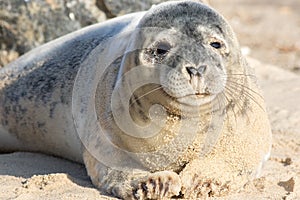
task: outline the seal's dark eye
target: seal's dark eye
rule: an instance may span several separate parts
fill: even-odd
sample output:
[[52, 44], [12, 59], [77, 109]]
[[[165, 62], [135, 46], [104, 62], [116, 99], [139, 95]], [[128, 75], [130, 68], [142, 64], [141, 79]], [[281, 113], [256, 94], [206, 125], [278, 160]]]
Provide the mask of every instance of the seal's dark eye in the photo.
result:
[[145, 49], [144, 54], [144, 59], [148, 62], [153, 64], [156, 63], [162, 63], [163, 61], [167, 56], [169, 52], [172, 47], [171, 44], [166, 41], [158, 41], [147, 48]]
[[167, 53], [168, 51], [164, 49], [157, 49], [158, 56], [159, 55], [163, 55]]
[[210, 45], [215, 48], [218, 49], [220, 49], [222, 46], [223, 45], [219, 42], [211, 42]]
[[157, 50], [156, 50], [158, 55], [164, 55], [168, 53], [171, 48], [171, 45], [169, 43], [163, 42], [161, 44], [160, 42], [157, 46]]

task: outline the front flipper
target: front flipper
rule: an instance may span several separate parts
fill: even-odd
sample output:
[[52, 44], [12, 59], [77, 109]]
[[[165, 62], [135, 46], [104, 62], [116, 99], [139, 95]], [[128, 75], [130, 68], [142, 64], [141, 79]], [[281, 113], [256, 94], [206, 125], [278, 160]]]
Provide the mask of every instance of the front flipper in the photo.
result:
[[181, 181], [179, 175], [174, 172], [170, 171], [162, 171], [151, 173], [146, 171], [136, 170], [122, 170], [124, 171], [115, 170], [104, 165], [98, 161], [92, 156], [88, 152], [84, 152], [84, 160], [87, 171], [94, 185], [98, 187], [102, 191], [106, 193], [110, 194], [123, 199], [156, 199], [169, 198], [173, 196], [179, 195], [181, 188]]

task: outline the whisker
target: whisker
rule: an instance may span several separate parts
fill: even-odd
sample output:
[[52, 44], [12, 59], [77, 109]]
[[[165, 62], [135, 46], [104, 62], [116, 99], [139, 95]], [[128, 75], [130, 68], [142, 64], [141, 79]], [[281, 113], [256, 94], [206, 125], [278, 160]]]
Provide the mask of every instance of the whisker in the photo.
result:
[[[236, 90], [236, 88], [233, 88], [229, 86], [225, 86], [226, 91], [225, 94], [225, 96], [227, 92], [228, 93], [228, 95], [232, 95], [228, 97], [226, 96], [228, 99], [229, 97], [233, 99], [234, 101], [239, 102], [238, 99], [239, 95], [237, 95], [239, 91], [240, 92], [242, 91], [240, 90]], [[242, 107], [239, 107], [239, 109], [242, 109]]]
[[[241, 105], [241, 102], [237, 99], [239, 98], [233, 98], [238, 95], [233, 95], [236, 93], [234, 92], [235, 90], [229, 87], [230, 88], [226, 87], [226, 89], [229, 95], [231, 95], [230, 97], [235, 101], [231, 103], [235, 103], [236, 107], [237, 106], [239, 110], [242, 110], [243, 109], [243, 105]], [[229, 98], [226, 94], [225, 92], [226, 99], [227, 98]]]
[[[236, 86], [241, 88], [239, 89], [244, 89], [242, 90], [244, 91], [240, 90], [240, 92], [245, 92], [243, 93], [247, 94], [245, 95], [254, 101], [256, 102], [256, 99], [251, 90], [250, 91], [245, 88], [243, 88], [239, 85], [233, 86], [229, 85], [228, 84], [227, 89], [231, 88], [233, 90], [237, 89], [235, 88]], [[259, 95], [259, 96], [262, 100], [262, 96]], [[259, 105], [258, 102], [257, 104]], [[233, 92], [232, 90], [231, 92]], [[236, 94], [238, 94], [237, 92]]]
[[228, 76], [243, 76], [252, 77], [256, 78], [256, 76], [252, 74], [233, 74], [229, 73], [231, 74], [225, 74]]
[[[227, 110], [227, 108], [230, 103], [229, 99], [227, 97], [224, 92], [222, 92], [219, 94], [225, 97], [223, 98], [222, 99], [226, 98], [225, 99], [226, 102], [224, 103], [225, 107], [225, 109], [226, 117], [229, 118]], [[218, 95], [218, 100], [220, 103], [220, 99], [219, 101], [220, 97]]]
[[[243, 90], [244, 94], [245, 92], [246, 97], [250, 98], [251, 100], [263, 110], [265, 110], [258, 102], [256, 99], [249, 91], [253, 91], [252, 92], [254, 91], [248, 88], [250, 90], [246, 91], [248, 90]], [[227, 84], [226, 89], [230, 91], [234, 94], [238, 94], [237, 93], [233, 93], [233, 91], [231, 91], [236, 89], [232, 86], [228, 85]], [[240, 85], [236, 85], [238, 86], [242, 89], [244, 88]], [[257, 95], [261, 98], [263, 97], [261, 95]], [[257, 94], [256, 91], [255, 93]]]
[[129, 106], [131, 106], [136, 102], [142, 98], [148, 95], [149, 94], [150, 94], [163, 88], [161, 85], [159, 87], [152, 90], [142, 95], [137, 98], [134, 99], [134, 102], [133, 100]]
[[[244, 106], [240, 99], [237, 98], [240, 96], [236, 95], [233, 94], [235, 94], [234, 90], [235, 91], [234, 89], [226, 88], [229, 95], [231, 95], [230, 97], [235, 101], [233, 102], [235, 106], [236, 105], [237, 106], [239, 111], [241, 112], [245, 109], [243, 108]], [[234, 106], [232, 109], [234, 114], [236, 123], [237, 123], [237, 119], [236, 114], [234, 111]], [[246, 111], [246, 115], [249, 120], [249, 117]], [[236, 96], [236, 98], [233, 97]], [[226, 97], [226, 94], [225, 95]]]
[[247, 86], [241, 84], [233, 81], [227, 80], [227, 82], [234, 84], [236, 85], [234, 86], [237, 86], [241, 88], [246, 89], [254, 93], [262, 99], [263, 99], [262, 95], [260, 94], [256, 91], [252, 89]]

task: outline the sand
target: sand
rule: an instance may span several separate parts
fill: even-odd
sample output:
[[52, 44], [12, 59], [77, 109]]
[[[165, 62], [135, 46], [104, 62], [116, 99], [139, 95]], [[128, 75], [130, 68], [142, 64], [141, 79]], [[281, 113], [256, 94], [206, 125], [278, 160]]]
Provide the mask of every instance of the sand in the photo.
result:
[[[264, 64], [255, 59], [249, 58], [249, 63], [254, 66], [267, 103], [273, 134], [273, 147], [270, 159], [265, 165], [262, 176], [254, 181], [246, 185], [239, 193], [217, 199], [300, 199], [300, 105], [299, 101], [300, 97], [300, 76], [280, 68], [270, 65]], [[8, 154], [0, 154], [0, 199], [96, 199], [107, 199], [112, 198], [102, 194], [96, 189], [92, 185], [87, 175], [83, 165], [62, 159], [35, 153], [19, 152]]]

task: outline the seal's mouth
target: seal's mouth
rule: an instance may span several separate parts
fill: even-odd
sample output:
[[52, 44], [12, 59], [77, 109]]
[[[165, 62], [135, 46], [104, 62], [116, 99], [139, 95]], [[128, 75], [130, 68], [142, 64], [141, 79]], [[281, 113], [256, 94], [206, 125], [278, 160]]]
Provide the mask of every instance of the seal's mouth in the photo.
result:
[[200, 106], [208, 103], [214, 100], [216, 96], [217, 95], [205, 93], [195, 93], [193, 94], [189, 94], [182, 97], [177, 98], [177, 100], [178, 102], [186, 105], [195, 106]]
[[213, 94], [207, 93], [205, 91], [205, 93], [197, 91], [197, 92], [185, 95], [186, 96], [182, 96], [184, 97], [197, 98], [195, 99], [206, 98], [212, 96], [213, 96]]
[[192, 95], [194, 95], [198, 98], [204, 98], [209, 96], [212, 94], [205, 93], [196, 92], [196, 93]]

